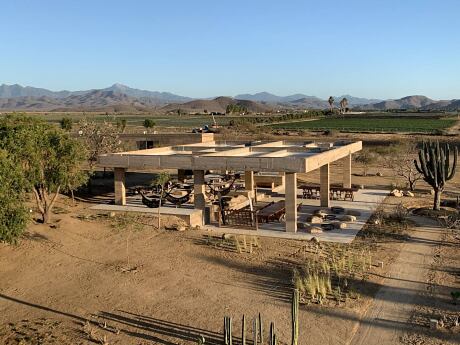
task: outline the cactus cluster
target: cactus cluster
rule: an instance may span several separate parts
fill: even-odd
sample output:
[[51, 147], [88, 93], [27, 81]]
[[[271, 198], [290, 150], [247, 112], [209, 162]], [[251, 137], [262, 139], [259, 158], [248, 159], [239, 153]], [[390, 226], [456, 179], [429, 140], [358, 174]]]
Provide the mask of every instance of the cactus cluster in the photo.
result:
[[[454, 177], [456, 171], [458, 151], [457, 146], [452, 153], [448, 143], [441, 144], [437, 141], [435, 142], [423, 143], [422, 149], [418, 153], [419, 161], [415, 160], [413, 161], [418, 172], [422, 174], [425, 182], [426, 182], [434, 189], [434, 203], [433, 210], [440, 210], [440, 198], [445, 186], [446, 182]], [[450, 160], [451, 152], [453, 155], [453, 161], [451, 165]]]
[[[292, 345], [298, 345], [298, 333], [299, 329], [298, 322], [299, 300], [300, 292], [296, 289], [294, 289], [292, 297], [291, 315], [292, 317]], [[265, 345], [263, 331], [263, 321], [260, 313], [255, 317], [254, 317], [252, 326], [253, 334], [252, 344], [257, 345]], [[224, 319], [224, 345], [232, 345], [233, 340], [232, 337], [232, 318], [226, 316]], [[275, 323], [271, 321], [269, 331], [269, 345], [277, 345], [278, 341], [276, 332]], [[247, 345], [246, 334], [246, 318], [244, 314], [242, 318], [241, 339], [241, 345]]]

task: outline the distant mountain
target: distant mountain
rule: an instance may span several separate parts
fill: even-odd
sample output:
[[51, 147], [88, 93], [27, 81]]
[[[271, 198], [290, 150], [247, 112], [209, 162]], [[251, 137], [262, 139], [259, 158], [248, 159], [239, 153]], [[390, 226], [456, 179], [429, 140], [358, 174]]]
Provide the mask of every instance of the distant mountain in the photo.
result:
[[394, 110], [403, 109], [417, 109], [425, 107], [431, 104], [433, 104], [437, 102], [425, 96], [417, 95], [409, 96], [394, 100], [388, 100], [372, 104], [364, 105], [362, 109], [372, 109], [381, 110], [396, 109]]
[[102, 91], [112, 91], [120, 93], [136, 98], [147, 98], [157, 102], [158, 103], [185, 102], [192, 100], [193, 98], [176, 95], [172, 93], [167, 92], [163, 92], [143, 90], [128, 87], [122, 84], [117, 83], [105, 89], [102, 89]]
[[192, 98], [177, 95], [167, 92], [150, 91], [131, 88], [121, 84], [117, 83], [109, 87], [98, 90], [94, 89], [77, 91], [53, 91], [41, 88], [30, 87], [28, 86], [24, 87], [18, 84], [10, 85], [4, 84], [0, 85], [0, 99], [24, 97], [46, 97], [58, 99], [67, 97], [84, 95], [96, 91], [111, 91], [115, 92], [136, 98], [147, 98], [158, 104], [163, 104], [173, 102], [184, 102], [192, 100]]
[[256, 113], [261, 112], [267, 112], [273, 109], [269, 106], [261, 103], [248, 100], [242, 100], [236, 99], [229, 97], [218, 97], [211, 100], [194, 100], [189, 102], [176, 104], [170, 104], [160, 109], [165, 112], [175, 112], [179, 110], [191, 113], [196, 112], [202, 113], [206, 110], [208, 112], [214, 112], [225, 113], [227, 106], [231, 104], [235, 105], [239, 105], [244, 107], [250, 112]]
[[301, 99], [308, 99], [321, 100], [317, 97], [313, 96], [309, 96], [302, 94], [297, 94], [286, 96], [279, 96], [266, 92], [261, 92], [254, 94], [241, 94], [234, 97], [236, 99], [245, 100], [249, 100], [257, 102], [274, 103], [272, 104], [281, 103], [287, 103], [295, 101]]
[[[239, 104], [244, 106], [254, 113], [283, 109], [292, 110], [315, 109], [328, 109], [329, 105], [326, 99], [305, 95], [300, 93], [286, 96], [280, 96], [266, 92], [261, 92], [253, 94], [241, 94], [234, 97], [223, 97], [200, 99], [195, 99], [166, 92], [144, 90], [132, 88], [122, 84], [117, 83], [107, 88], [75, 91], [53, 91], [42, 88], [37, 88], [28, 86], [24, 87], [18, 84], [10, 85], [0, 84], [0, 110], [75, 110], [136, 111], [150, 111], [154, 109], [161, 109], [165, 111], [181, 109], [187, 112], [201, 112], [205, 110], [220, 112], [224, 112], [228, 104]], [[436, 101], [421, 95], [408, 96], [399, 99], [383, 100], [354, 97], [350, 95], [334, 96], [334, 106], [338, 108], [340, 100], [344, 97], [348, 99], [349, 108], [365, 110], [414, 109], [447, 111], [460, 109], [460, 99]]]
[[378, 103], [383, 101], [380, 99], [372, 99], [355, 97], [350, 95], [343, 95], [339, 97], [334, 97], [336, 102], [340, 102], [343, 98], [346, 98], [348, 100], [349, 104], [349, 106], [355, 106], [369, 104], [373, 104]]
[[141, 112], [153, 110], [156, 106], [155, 102], [147, 98], [140, 99], [131, 97], [119, 92], [111, 91], [94, 90], [81, 95], [73, 95], [63, 98], [52, 98], [44, 96], [40, 97], [28, 97], [6, 98], [0, 99], [0, 109], [7, 110], [32, 111], [30, 110], [53, 111], [90, 111], [118, 112], [122, 111], [131, 112]]
[[[63, 98], [73, 94], [73, 92], [65, 90], [56, 92], [41, 88], [37, 88], [28, 86], [24, 87], [18, 84], [10, 85], [2, 84], [0, 87], [0, 99], [7, 98], [30, 97], [40, 97], [59, 98]], [[74, 93], [82, 93], [84, 91], [78, 91]]]
[[[308, 107], [314, 107], [325, 108], [329, 105], [322, 103], [327, 101], [326, 99], [322, 99], [315, 96], [310, 96], [302, 94], [295, 94], [287, 96], [279, 96], [266, 92], [259, 92], [261, 93], [249, 94], [241, 94], [234, 97], [237, 99], [250, 100], [258, 102], [273, 103], [271, 104], [283, 103], [281, 104], [287, 103], [302, 104]], [[337, 104], [344, 96], [349, 102], [349, 106], [353, 106], [367, 104], [371, 104], [383, 101], [378, 99], [373, 99], [361, 98], [348, 95], [336, 96], [338, 97], [333, 96]]]

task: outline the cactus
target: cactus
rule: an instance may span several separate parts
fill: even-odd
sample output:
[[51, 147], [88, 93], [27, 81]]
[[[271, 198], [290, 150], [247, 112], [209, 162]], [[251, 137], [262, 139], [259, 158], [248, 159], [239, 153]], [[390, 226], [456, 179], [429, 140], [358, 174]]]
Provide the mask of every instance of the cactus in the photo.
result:
[[270, 331], [269, 335], [270, 337], [269, 341], [269, 345], [276, 345], [277, 343], [275, 327], [275, 323], [273, 322], [271, 322], [270, 327]]
[[258, 315], [259, 321], [259, 339], [261, 344], [263, 344], [263, 323], [262, 318], [260, 313], [260, 311]]
[[291, 312], [292, 318], [292, 337], [291, 344], [293, 345], [297, 345], [298, 343], [298, 319], [299, 299], [299, 290], [295, 289], [293, 292], [292, 303], [292, 310], [291, 308], [292, 314]]
[[440, 144], [438, 140], [437, 142], [423, 143], [423, 147], [419, 152], [419, 163], [416, 159], [414, 162], [417, 171], [423, 175], [424, 181], [428, 183], [434, 190], [434, 201], [433, 210], [440, 210], [440, 199], [446, 183], [448, 180], [452, 179], [455, 174], [457, 162], [458, 150], [456, 146], [453, 153], [453, 159], [452, 167], [450, 163], [450, 155], [451, 153], [449, 144]]
[[203, 345], [205, 344], [205, 340], [204, 336], [200, 335], [198, 338], [197, 343], [199, 345]]
[[246, 345], [246, 322], [245, 315], [243, 315], [242, 320], [242, 345]]
[[230, 317], [224, 317], [224, 344], [227, 345], [232, 345], [232, 318]]

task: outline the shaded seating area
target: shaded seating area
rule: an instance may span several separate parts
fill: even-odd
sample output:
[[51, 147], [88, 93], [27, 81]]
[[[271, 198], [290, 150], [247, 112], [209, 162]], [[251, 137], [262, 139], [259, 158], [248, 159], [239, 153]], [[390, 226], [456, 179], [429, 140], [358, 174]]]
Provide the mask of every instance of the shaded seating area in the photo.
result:
[[[335, 199], [354, 200], [354, 191], [351, 187], [351, 174], [352, 154], [362, 149], [361, 141], [351, 142], [342, 141], [334, 142], [307, 142], [273, 141], [267, 142], [210, 141], [200, 143], [164, 147], [100, 155], [98, 159], [99, 166], [114, 169], [114, 205], [126, 206], [126, 196], [125, 175], [127, 171], [147, 171], [177, 169], [178, 179], [183, 181], [183, 171], [190, 171], [193, 175], [193, 207], [202, 213], [202, 225], [210, 224], [215, 213], [213, 202], [231, 192], [239, 193], [248, 199], [250, 205], [258, 202], [257, 183], [273, 189], [275, 178], [278, 185], [285, 187], [278, 190], [284, 195], [284, 202], [276, 202], [258, 211], [256, 217], [245, 211], [236, 212], [229, 210], [223, 216], [235, 220], [240, 219], [240, 224], [251, 224], [255, 221], [272, 222], [283, 217], [285, 232], [296, 232], [298, 219], [298, 198], [297, 175], [319, 170], [320, 187], [304, 187], [304, 197], [319, 199], [319, 207], [330, 207], [330, 200]], [[339, 160], [342, 171], [343, 187], [338, 188], [330, 186], [330, 164]], [[236, 183], [237, 176], [232, 176], [228, 179], [218, 173], [229, 172], [244, 172], [244, 190], [241, 190], [241, 182]], [[180, 206], [187, 196], [177, 195], [178, 200], [168, 197], [170, 201]], [[153, 204], [152, 200], [144, 198], [145, 204]], [[206, 172], [219, 172], [212, 177]], [[222, 203], [220, 210], [225, 210]]]
[[[358, 191], [358, 188], [349, 188], [337, 186], [330, 186], [329, 191], [329, 196], [331, 200], [335, 200], [354, 201], [354, 193]], [[298, 187], [302, 190], [302, 199], [320, 199], [321, 193], [321, 188], [319, 185], [309, 184], [303, 184]]]

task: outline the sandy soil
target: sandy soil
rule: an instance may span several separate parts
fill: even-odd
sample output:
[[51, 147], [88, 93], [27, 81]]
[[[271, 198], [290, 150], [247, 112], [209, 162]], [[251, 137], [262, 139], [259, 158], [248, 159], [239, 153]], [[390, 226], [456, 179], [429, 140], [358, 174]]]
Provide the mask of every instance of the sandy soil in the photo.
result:
[[[55, 228], [39, 224], [31, 224], [26, 237], [16, 246], [0, 246], [0, 329], [0, 343], [12, 344], [40, 344], [40, 339], [48, 339], [41, 343], [71, 344], [85, 344], [91, 342], [90, 338], [101, 344], [104, 334], [110, 344], [183, 344], [194, 343], [199, 334], [203, 334], [211, 345], [221, 338], [222, 319], [226, 315], [233, 316], [235, 333], [239, 333], [239, 321], [243, 313], [250, 319], [260, 311], [265, 318], [266, 330], [270, 320], [275, 320], [280, 338], [287, 342], [290, 338], [290, 303], [292, 266], [305, 260], [302, 253], [309, 252], [313, 244], [307, 242], [267, 239], [259, 239], [260, 248], [254, 248], [253, 253], [238, 253], [234, 247], [226, 245], [207, 245], [202, 231], [194, 230], [183, 232], [159, 230], [150, 225], [122, 229], [112, 226], [113, 220], [96, 217], [77, 217], [88, 214], [88, 204], [81, 203], [76, 207], [69, 206], [69, 200], [59, 205], [60, 214], [55, 215]], [[391, 238], [379, 240], [362, 238], [354, 246], [372, 248], [374, 260], [387, 262], [383, 268], [374, 267], [367, 283], [359, 283], [360, 298], [338, 307], [332, 302], [323, 306], [315, 304], [303, 305], [300, 317], [302, 339], [316, 338], [322, 344], [344, 344], [354, 323], [379, 287], [379, 281], [399, 244]], [[87, 319], [92, 323], [85, 326]]]

